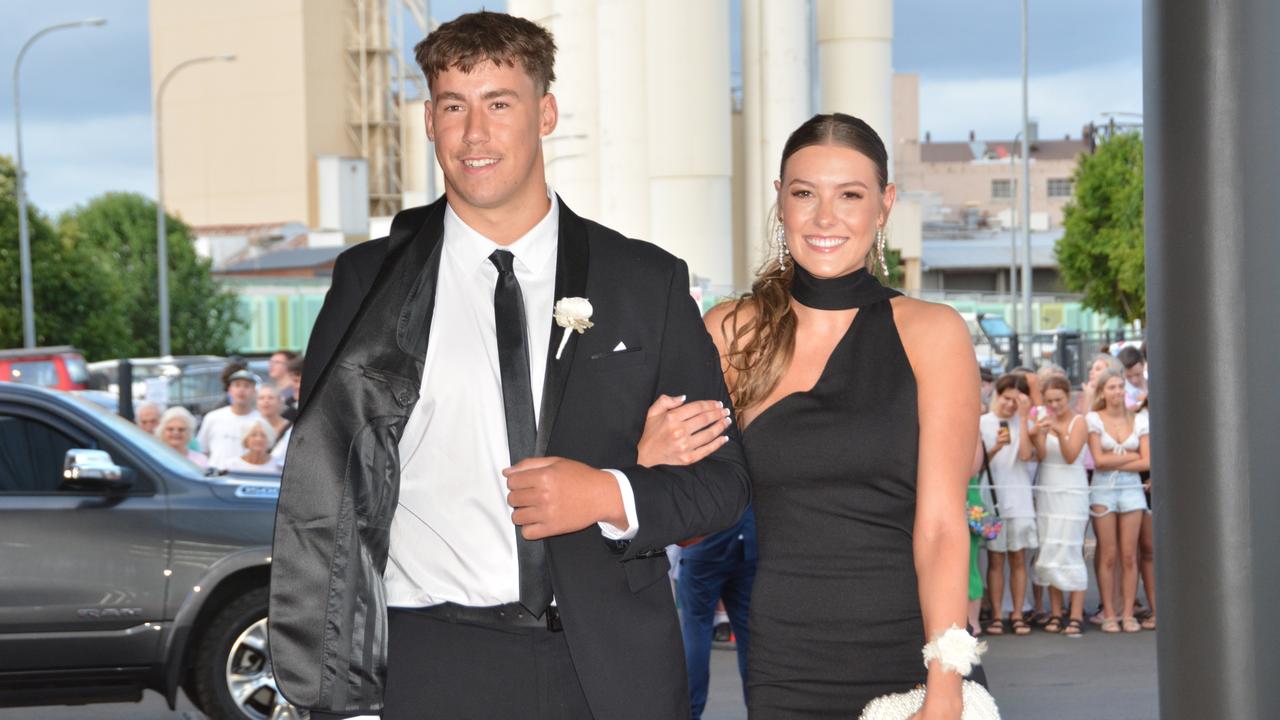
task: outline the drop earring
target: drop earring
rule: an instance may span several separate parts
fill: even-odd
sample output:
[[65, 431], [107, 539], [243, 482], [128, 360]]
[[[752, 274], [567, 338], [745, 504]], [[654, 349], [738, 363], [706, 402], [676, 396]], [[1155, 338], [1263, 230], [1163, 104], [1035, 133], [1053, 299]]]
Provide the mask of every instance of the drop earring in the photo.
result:
[[883, 227], [879, 227], [876, 233], [876, 254], [878, 257], [880, 268], [882, 275], [887, 281], [889, 277], [886, 258], [886, 234]]
[[782, 270], [786, 270], [786, 259], [789, 254], [784, 227], [779, 218], [779, 223], [776, 227], [775, 236], [774, 240], [778, 263]]

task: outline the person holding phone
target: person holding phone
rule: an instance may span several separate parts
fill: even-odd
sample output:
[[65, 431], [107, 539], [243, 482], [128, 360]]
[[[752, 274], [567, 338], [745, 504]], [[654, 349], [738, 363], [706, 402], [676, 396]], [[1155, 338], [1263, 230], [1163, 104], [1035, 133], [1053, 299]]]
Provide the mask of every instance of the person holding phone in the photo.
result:
[[[1083, 631], [1084, 593], [1088, 584], [1088, 575], [1083, 556], [1083, 541], [1089, 518], [1089, 486], [1083, 463], [1084, 448], [1088, 437], [1085, 422], [1070, 407], [1070, 384], [1064, 376], [1052, 375], [1043, 380], [1040, 387], [1045, 411], [1037, 414], [1035, 428], [1031, 436], [1040, 465], [1036, 489], [1036, 503], [1039, 550], [1033, 569], [1034, 584], [1049, 587], [1050, 616], [1045, 631], [1078, 637]], [[1070, 619], [1063, 625], [1064, 596], [1070, 593]]]
[[1029, 388], [1025, 374], [1008, 373], [997, 379], [990, 410], [980, 418], [980, 433], [987, 453], [994, 493], [988, 492], [987, 505], [996, 507], [1003, 524], [1000, 534], [988, 543], [988, 582], [994, 618], [985, 630], [994, 636], [1005, 632], [1002, 610], [1005, 586], [1005, 566], [1008, 565], [1009, 589], [1012, 602], [1010, 625], [1014, 635], [1028, 635], [1031, 630], [1022, 613], [1027, 587], [1026, 551], [1038, 547], [1036, 520], [1031, 488], [1031, 477], [1026, 463], [1033, 458], [1034, 444], [1026, 440], [1030, 410]]

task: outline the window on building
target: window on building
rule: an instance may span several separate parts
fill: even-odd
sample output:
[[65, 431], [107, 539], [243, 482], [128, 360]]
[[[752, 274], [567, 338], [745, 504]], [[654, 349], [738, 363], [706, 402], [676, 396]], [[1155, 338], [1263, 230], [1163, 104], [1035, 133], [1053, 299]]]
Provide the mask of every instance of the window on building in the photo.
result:
[[1073, 189], [1071, 179], [1067, 178], [1052, 178], [1048, 180], [1048, 193], [1049, 197], [1070, 197]]
[[991, 182], [991, 195], [992, 199], [1003, 199], [1007, 200], [1013, 198], [1014, 184], [1011, 179], [993, 179]]

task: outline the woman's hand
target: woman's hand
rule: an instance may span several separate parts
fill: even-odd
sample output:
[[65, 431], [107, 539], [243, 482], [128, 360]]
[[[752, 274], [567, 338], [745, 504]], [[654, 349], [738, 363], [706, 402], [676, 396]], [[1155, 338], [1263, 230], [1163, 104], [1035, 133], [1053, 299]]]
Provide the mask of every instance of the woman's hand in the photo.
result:
[[960, 720], [963, 712], [963, 698], [961, 693], [948, 693], [942, 694], [926, 692], [926, 698], [920, 710], [908, 720]]
[[661, 395], [647, 411], [645, 427], [638, 448], [637, 462], [642, 466], [669, 465], [683, 466], [695, 463], [708, 456], [729, 440], [724, 433], [731, 424], [730, 411], [717, 401], [706, 400], [686, 403], [684, 396], [676, 397]]
[[1035, 432], [1040, 435], [1045, 436], [1053, 429], [1053, 421], [1047, 412], [1042, 414], [1038, 414], [1035, 421]]
[[1002, 449], [1011, 444], [1011, 431], [1006, 427], [1001, 427], [997, 432], [995, 442], [990, 451], [992, 457]]

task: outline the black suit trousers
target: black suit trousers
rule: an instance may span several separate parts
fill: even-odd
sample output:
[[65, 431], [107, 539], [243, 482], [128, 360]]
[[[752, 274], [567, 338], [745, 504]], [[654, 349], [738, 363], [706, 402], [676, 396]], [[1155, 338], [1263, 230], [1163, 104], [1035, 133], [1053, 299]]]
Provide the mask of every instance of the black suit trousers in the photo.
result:
[[[563, 633], [537, 628], [509, 628], [455, 623], [406, 609], [390, 608], [388, 614], [389, 631], [388, 674], [382, 720], [593, 720], [578, 679]], [[347, 716], [312, 712], [312, 720], [331, 720]]]

